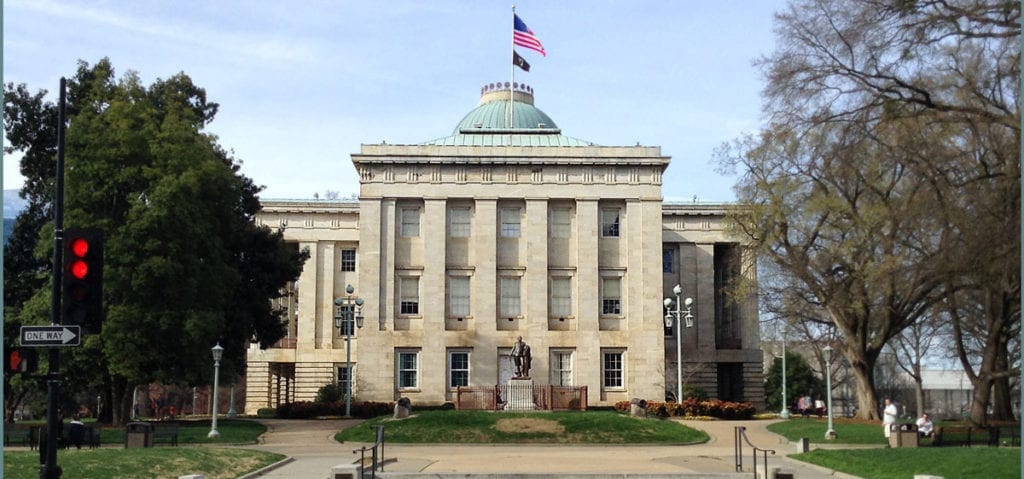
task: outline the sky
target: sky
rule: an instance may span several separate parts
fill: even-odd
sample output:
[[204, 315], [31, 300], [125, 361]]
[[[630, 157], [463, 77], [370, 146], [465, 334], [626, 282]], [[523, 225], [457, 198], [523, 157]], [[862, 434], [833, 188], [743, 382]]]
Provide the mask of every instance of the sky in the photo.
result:
[[[450, 135], [463, 116], [477, 106], [482, 85], [511, 79], [512, 3], [489, 0], [300, 1], [3, 0], [3, 80], [49, 91], [55, 102], [60, 76], [72, 77], [79, 59], [91, 64], [109, 56], [118, 77], [131, 69], [147, 84], [183, 71], [207, 91], [207, 99], [220, 105], [218, 117], [206, 128], [243, 163], [242, 172], [264, 187], [263, 199], [308, 198], [334, 190], [344, 198], [358, 193], [358, 178], [349, 157], [367, 143], [414, 144]], [[535, 105], [550, 116], [566, 135], [607, 146], [660, 146], [662, 154], [673, 158], [664, 178], [663, 193], [667, 201], [733, 202], [735, 177], [717, 174], [712, 152], [723, 143], [757, 131], [761, 122], [762, 76], [753, 61], [773, 51], [773, 13], [785, 7], [784, 0], [642, 0], [625, 2], [608, 0], [517, 1], [515, 11], [543, 43], [547, 57], [519, 47], [518, 52], [532, 65], [531, 72], [516, 71], [514, 80], [534, 87]], [[21, 188], [16, 157], [4, 156], [3, 189]]]

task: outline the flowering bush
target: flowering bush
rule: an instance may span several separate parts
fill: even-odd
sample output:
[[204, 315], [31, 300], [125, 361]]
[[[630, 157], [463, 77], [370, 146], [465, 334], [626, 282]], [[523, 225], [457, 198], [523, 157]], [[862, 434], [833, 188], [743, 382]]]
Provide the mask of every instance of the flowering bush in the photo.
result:
[[[745, 419], [751, 419], [756, 411], [752, 403], [746, 402], [741, 403], [724, 401], [717, 399], [708, 399], [688, 398], [681, 403], [671, 402], [646, 401], [646, 411], [648, 415], [660, 417], [678, 416], [693, 417], [711, 417], [734, 420]], [[619, 401], [614, 406], [616, 411], [626, 413], [630, 411], [630, 401]]]

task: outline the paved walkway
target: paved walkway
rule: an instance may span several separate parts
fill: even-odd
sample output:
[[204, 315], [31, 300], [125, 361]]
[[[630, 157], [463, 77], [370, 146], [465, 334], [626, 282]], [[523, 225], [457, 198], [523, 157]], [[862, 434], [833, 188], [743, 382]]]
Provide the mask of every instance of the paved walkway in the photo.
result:
[[[706, 431], [712, 439], [706, 443], [697, 445], [508, 445], [464, 445], [440, 444], [418, 445], [388, 444], [385, 440], [386, 473], [420, 473], [424, 474], [467, 473], [492, 474], [506, 473], [533, 474], [605, 473], [647, 475], [655, 474], [734, 473], [734, 426], [747, 426], [747, 437], [758, 447], [775, 449], [776, 455], [768, 455], [769, 467], [778, 466], [782, 472], [789, 472], [799, 479], [851, 477], [784, 457], [796, 451], [796, 446], [765, 428], [771, 421], [685, 421], [685, 425]], [[276, 452], [289, 456], [288, 462], [250, 477], [270, 479], [323, 479], [328, 477], [332, 466], [354, 462], [359, 458], [353, 451], [364, 444], [334, 442], [333, 436], [337, 431], [356, 424], [359, 420], [292, 420], [260, 419], [268, 428], [259, 445], [244, 447]], [[743, 445], [743, 464], [748, 478], [753, 469], [750, 446]], [[378, 477], [393, 475], [378, 473]]]

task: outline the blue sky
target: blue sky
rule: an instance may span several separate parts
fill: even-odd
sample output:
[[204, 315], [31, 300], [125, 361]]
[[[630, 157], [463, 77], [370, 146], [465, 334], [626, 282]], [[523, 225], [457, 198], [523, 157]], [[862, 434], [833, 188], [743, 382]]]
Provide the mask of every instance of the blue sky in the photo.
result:
[[[331, 189], [347, 196], [358, 192], [358, 181], [349, 156], [366, 143], [410, 144], [447, 136], [463, 116], [477, 105], [481, 85], [510, 79], [511, 2], [455, 0], [413, 1], [313, 1], [7, 0], [3, 2], [3, 80], [49, 90], [53, 99], [61, 76], [72, 76], [79, 58], [90, 63], [109, 56], [119, 76], [129, 69], [138, 72], [145, 84], [184, 71], [221, 107], [209, 130], [244, 163], [242, 172], [266, 187], [263, 198], [308, 198]], [[534, 87], [537, 106], [553, 118], [564, 134], [604, 145], [654, 145], [673, 158], [662, 189], [668, 200], [732, 201], [735, 178], [716, 174], [711, 153], [722, 143], [759, 128], [761, 75], [751, 62], [773, 50], [772, 13], [784, 7], [783, 0], [659, 1], [558, 1], [525, 0], [516, 3], [516, 11], [544, 44], [546, 57], [520, 47], [519, 51], [532, 65], [531, 73], [516, 71], [516, 79]], [[4, 157], [3, 189], [21, 188], [15, 157]]]

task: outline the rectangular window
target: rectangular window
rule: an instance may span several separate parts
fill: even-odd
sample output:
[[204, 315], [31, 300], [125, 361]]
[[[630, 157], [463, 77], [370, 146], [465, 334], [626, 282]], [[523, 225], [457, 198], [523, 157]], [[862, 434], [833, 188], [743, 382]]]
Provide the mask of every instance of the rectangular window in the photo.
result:
[[448, 282], [448, 306], [449, 316], [454, 317], [466, 317], [470, 315], [470, 278], [465, 276], [460, 276], [456, 277], [449, 277]]
[[602, 314], [607, 315], [621, 315], [621, 278], [602, 278]]
[[400, 208], [400, 222], [401, 228], [400, 235], [404, 237], [415, 237], [419, 236], [420, 216], [420, 212], [419, 208], [408, 207], [410, 208]]
[[451, 350], [448, 356], [449, 382], [449, 387], [454, 388], [460, 386], [464, 387], [469, 386], [470, 372], [470, 352], [463, 350]]
[[675, 249], [663, 249], [663, 273], [675, 273]]
[[551, 369], [551, 384], [558, 386], [573, 386], [572, 375], [573, 377], [573, 352], [565, 350], [557, 350], [552, 352]]
[[624, 374], [623, 351], [602, 351], [602, 358], [603, 387], [607, 389], [620, 389], [624, 387]]
[[551, 209], [550, 216], [550, 234], [551, 238], [569, 238], [571, 234], [571, 209], [569, 208], [556, 207]]
[[521, 227], [520, 208], [502, 208], [500, 212], [500, 237], [520, 237], [521, 231]]
[[335, 325], [341, 336], [351, 335], [355, 335], [355, 305], [342, 305], [338, 307], [338, 314]]
[[402, 277], [400, 280], [400, 314], [407, 315], [415, 315], [419, 314], [418, 303], [419, 305], [418, 297], [419, 277]]
[[551, 279], [551, 292], [550, 317], [565, 317], [572, 316], [572, 287], [571, 278], [567, 277], [557, 277]]
[[418, 388], [418, 370], [419, 360], [418, 362], [419, 351], [409, 350], [401, 350], [397, 352], [396, 364], [398, 371], [397, 370], [398, 389], [414, 389]]
[[349, 378], [351, 377], [350, 372], [350, 368], [347, 366], [338, 367], [338, 379], [337, 383], [344, 395], [348, 390], [348, 386]]
[[346, 272], [352, 272], [356, 271], [356, 250], [352, 249], [343, 249], [340, 256], [341, 262], [341, 271]]
[[617, 208], [605, 208], [601, 210], [601, 233], [602, 237], [620, 237], [620, 210]]
[[520, 299], [521, 277], [500, 277], [500, 310], [499, 315], [502, 317], [517, 317], [521, 315], [521, 304]]
[[468, 208], [463, 208], [453, 208], [449, 209], [449, 237], [469, 237], [470, 235], [471, 222], [470, 209]]

